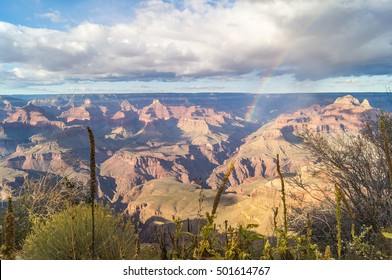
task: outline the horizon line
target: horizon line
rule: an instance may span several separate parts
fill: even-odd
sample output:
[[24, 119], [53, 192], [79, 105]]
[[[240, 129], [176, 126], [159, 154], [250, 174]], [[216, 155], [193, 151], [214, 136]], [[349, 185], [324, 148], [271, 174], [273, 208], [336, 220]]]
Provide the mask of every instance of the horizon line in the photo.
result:
[[327, 92], [329, 91], [321, 92], [272, 92], [266, 93], [244, 92], [230, 92], [212, 91], [190, 92], [119, 92], [115, 93], [111, 92], [100, 92], [78, 93], [69, 93], [71, 92], [65, 93], [0, 93], [0, 96], [26, 96], [43, 95], [47, 96], [66, 95], [146, 95], [153, 94], [151, 95], [157, 94], [155, 95], [164, 94], [229, 94], [235, 94], [258, 95], [274, 95], [297, 94], [355, 94], [374, 93], [378, 94], [379, 93], [392, 93], [386, 89], [385, 91], [335, 91]]

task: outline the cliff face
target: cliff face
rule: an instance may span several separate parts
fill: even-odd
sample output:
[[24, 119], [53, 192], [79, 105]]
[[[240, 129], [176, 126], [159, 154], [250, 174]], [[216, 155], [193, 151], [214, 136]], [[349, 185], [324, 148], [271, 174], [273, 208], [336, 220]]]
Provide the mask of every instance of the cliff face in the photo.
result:
[[59, 118], [63, 118], [67, 121], [65, 122], [71, 122], [75, 120], [82, 120], [80, 121], [90, 120], [90, 115], [86, 108], [82, 107], [75, 107], [73, 108], [68, 109], [70, 110], [65, 111], [60, 114]]
[[316, 105], [310, 107], [296, 112], [293, 114], [283, 114], [278, 117], [276, 126], [281, 129], [287, 128], [291, 128], [296, 132], [300, 132], [305, 126], [309, 129], [313, 131], [328, 133], [340, 133], [342, 132], [357, 133], [362, 129], [364, 121], [374, 118], [375, 112], [366, 99], [361, 103], [355, 98], [349, 95], [336, 99], [334, 103], [323, 107]]
[[29, 170], [43, 172], [49, 172], [60, 173], [71, 167], [63, 160], [63, 155], [67, 150], [60, 148], [58, 144], [54, 142], [49, 142], [49, 143], [34, 145], [18, 145], [15, 152], [8, 156], [7, 160], [1, 163], [1, 167], [5, 167], [12, 168], [19, 170]]
[[157, 178], [173, 176], [170, 172], [173, 163], [168, 158], [162, 157], [158, 158], [159, 155], [151, 156], [153, 155], [140, 155], [126, 151], [115, 152], [115, 154], [100, 165], [100, 175], [114, 178], [117, 180], [127, 182], [128, 186], [134, 186], [146, 181]]
[[5, 132], [3, 127], [1, 125], [0, 127], [0, 139], [8, 138], [7, 137], [7, 136]]
[[202, 173], [207, 174], [214, 166], [203, 154], [197, 147], [184, 144], [174, 146], [159, 147], [155, 149], [135, 149], [137, 150], [122, 149], [114, 154], [100, 165], [100, 176], [114, 178], [116, 186], [116, 190], [118, 194], [124, 197], [129, 196], [128, 192], [135, 186], [144, 183], [153, 179], [166, 178], [173, 178], [181, 182], [189, 183], [199, 178]]
[[281, 165], [284, 172], [296, 172], [302, 165], [306, 164], [306, 155], [301, 147], [301, 141], [298, 135], [306, 129], [326, 134], [337, 134], [344, 133], [357, 134], [363, 126], [364, 121], [375, 118], [376, 111], [369, 104], [366, 99], [361, 103], [355, 98], [349, 95], [337, 99], [334, 103], [323, 107], [316, 105], [298, 111], [291, 114], [282, 114], [272, 121], [263, 126], [245, 139], [245, 143], [241, 146], [236, 154], [226, 161], [226, 163], [216, 168], [207, 181], [210, 186], [217, 187], [228, 167], [229, 162], [234, 162], [234, 167], [233, 174], [229, 180], [229, 186], [236, 186], [248, 180], [262, 177], [266, 178], [276, 176], [276, 155], [279, 154], [281, 159]]
[[34, 105], [33, 102], [29, 102], [26, 106], [20, 107], [15, 108], [14, 110], [10, 110], [8, 117], [3, 120], [3, 123], [19, 125], [21, 124], [35, 126], [52, 126], [60, 128], [64, 126], [64, 124], [62, 121], [58, 120], [49, 112], [51, 108], [47, 111], [44, 108]]
[[141, 109], [140, 112], [139, 119], [142, 121], [148, 122], [154, 120], [160, 119], [167, 120], [171, 118], [172, 114], [167, 107], [162, 104], [161, 104], [159, 100], [155, 99], [152, 104], [148, 106]]

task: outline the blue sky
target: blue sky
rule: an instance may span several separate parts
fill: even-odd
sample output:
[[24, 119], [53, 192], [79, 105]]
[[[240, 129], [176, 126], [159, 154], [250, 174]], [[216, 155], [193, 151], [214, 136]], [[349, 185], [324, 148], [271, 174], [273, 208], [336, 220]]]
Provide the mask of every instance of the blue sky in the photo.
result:
[[392, 0], [268, 0], [216, 1], [194, 0], [175, 1], [151, 0], [141, 1], [111, 0], [70, 0], [66, 1], [48, 0], [1, 0], [0, 5], [0, 94], [43, 93], [202, 92], [247, 92], [258, 93], [291, 92], [332, 92], [385, 91], [385, 87], [391, 87], [392, 53]]

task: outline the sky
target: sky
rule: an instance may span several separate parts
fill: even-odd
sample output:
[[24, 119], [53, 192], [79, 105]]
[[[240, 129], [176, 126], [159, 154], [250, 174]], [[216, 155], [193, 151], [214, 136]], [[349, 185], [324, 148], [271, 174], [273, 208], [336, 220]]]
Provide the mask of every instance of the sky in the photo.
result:
[[392, 86], [392, 0], [226, 0], [218, 1], [196, 0], [173, 1], [169, 0], [79, 0], [0, 0], [0, 94], [71, 93], [227, 92], [274, 93], [307, 92], [361, 92], [384, 91]]

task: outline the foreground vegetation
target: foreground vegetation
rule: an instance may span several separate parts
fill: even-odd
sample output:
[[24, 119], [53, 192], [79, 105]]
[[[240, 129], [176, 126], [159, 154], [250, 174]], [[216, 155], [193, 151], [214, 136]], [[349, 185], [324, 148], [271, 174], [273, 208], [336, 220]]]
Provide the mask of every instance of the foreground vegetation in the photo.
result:
[[[314, 175], [327, 178], [334, 187], [333, 193], [326, 193], [322, 201], [307, 208], [296, 209], [287, 206], [286, 180], [280, 170], [279, 154], [275, 159], [281, 186], [282, 207], [273, 209], [274, 219], [272, 236], [264, 236], [255, 232], [256, 224], [232, 227], [227, 220], [223, 226], [217, 226], [215, 222], [220, 199], [233, 167], [227, 171], [217, 192], [211, 212], [203, 213], [203, 189], [200, 190], [198, 215], [194, 221], [184, 220], [174, 217], [171, 223], [155, 227], [156, 243], [148, 245], [140, 243], [138, 227], [128, 217], [116, 213], [107, 207], [95, 202], [95, 185], [94, 140], [91, 130], [88, 129], [91, 147], [90, 189], [64, 178], [54, 181], [45, 177], [37, 181], [27, 180], [19, 192], [9, 199], [7, 211], [3, 213], [1, 258], [8, 259], [196, 259], [381, 259], [392, 259], [392, 249], [391, 229], [392, 223], [392, 161], [389, 143], [392, 139], [392, 124], [389, 118], [382, 115], [377, 123], [369, 123], [361, 135], [354, 137], [345, 136], [331, 141], [320, 135], [306, 131], [302, 136], [305, 146], [318, 162], [315, 166]], [[310, 185], [299, 176], [290, 182], [309, 192], [316, 186]]]
[[[24, 241], [23, 248], [19, 255], [24, 259], [33, 259], [37, 260], [46, 259], [58, 260], [69, 259], [92, 259], [91, 250], [91, 206], [83, 203], [75, 206], [72, 206], [61, 212], [54, 215], [47, 221], [41, 221], [34, 224], [30, 233]], [[95, 241], [97, 245], [95, 252], [96, 258], [114, 260], [134, 258], [136, 253], [136, 235], [133, 225], [112, 212], [109, 208], [102, 206], [97, 206], [95, 210], [95, 228], [96, 230]]]

